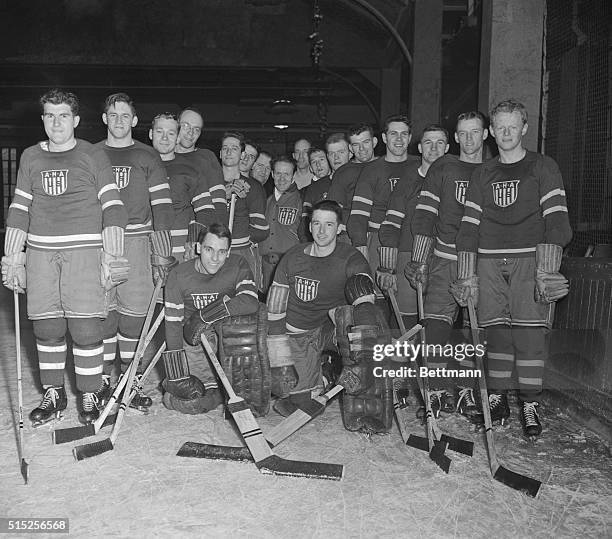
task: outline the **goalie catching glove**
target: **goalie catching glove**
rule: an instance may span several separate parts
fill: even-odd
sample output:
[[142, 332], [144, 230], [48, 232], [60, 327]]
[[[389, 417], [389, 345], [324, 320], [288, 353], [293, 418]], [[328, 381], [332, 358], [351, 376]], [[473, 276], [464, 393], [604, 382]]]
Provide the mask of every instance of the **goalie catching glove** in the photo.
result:
[[551, 244], [538, 244], [536, 247], [536, 265], [535, 288], [534, 294], [536, 302], [543, 303], [550, 303], [555, 302], [567, 295], [569, 291], [569, 281], [559, 272], [562, 256], [562, 249], [559, 245]]
[[226, 294], [222, 299], [218, 299], [202, 309], [193, 313], [184, 325], [183, 330], [185, 341], [192, 345], [196, 345], [200, 343], [200, 335], [206, 330], [210, 328], [213, 324], [230, 316], [226, 303], [230, 298]]
[[124, 229], [117, 226], [107, 226], [102, 232], [103, 251], [101, 257], [101, 269], [100, 278], [102, 287], [107, 291], [127, 281], [130, 267], [127, 258], [123, 257], [124, 251]]
[[176, 266], [179, 262], [172, 255], [172, 247], [170, 231], [167, 230], [153, 231], [150, 236], [151, 246], [151, 261], [153, 282], [156, 286], [160, 280], [164, 286], [170, 270]]

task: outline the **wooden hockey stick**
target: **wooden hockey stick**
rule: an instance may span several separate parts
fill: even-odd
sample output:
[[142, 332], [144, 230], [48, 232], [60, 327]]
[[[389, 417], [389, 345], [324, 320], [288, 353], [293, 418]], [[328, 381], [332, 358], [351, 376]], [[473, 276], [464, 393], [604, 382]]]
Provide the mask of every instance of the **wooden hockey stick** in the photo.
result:
[[201, 334], [201, 341], [211, 362], [221, 381], [229, 398], [228, 408], [259, 470], [264, 473], [336, 480], [342, 479], [344, 469], [343, 465], [286, 460], [278, 456], [272, 451], [248, 405], [245, 400], [236, 395], [226, 375], [208, 341], [205, 334]]
[[17, 289], [17, 281], [16, 278], [13, 286], [14, 308], [15, 330], [16, 359], [17, 375], [18, 411], [19, 422], [18, 429], [18, 456], [20, 459], [20, 468], [22, 476], [24, 480], [24, 484], [28, 485], [29, 473], [29, 465], [25, 458], [24, 428], [23, 413], [23, 401], [22, 378], [21, 355], [20, 321], [19, 300], [19, 295]]
[[[498, 461], [495, 445], [488, 393], [482, 356], [478, 354], [474, 354], [477, 369], [482, 373], [478, 378], [485, 426], [485, 430], [490, 469], [493, 478], [510, 487], [520, 491], [531, 497], [536, 497], [541, 486], [541, 482], [508, 469], [502, 466]], [[467, 301], [473, 345], [478, 349], [480, 344], [479, 331], [477, 317], [473, 300], [470, 296]]]
[[[432, 422], [433, 432], [436, 440], [448, 444], [448, 449], [469, 456], [473, 456], [473, 442], [450, 436], [442, 433], [435, 419], [432, 414]], [[408, 445], [414, 448], [430, 452], [429, 441], [425, 438], [411, 434], [406, 438], [402, 435], [404, 442]], [[394, 313], [400, 327], [400, 332], [405, 327], [401, 315], [395, 294], [391, 290], [389, 296]], [[407, 407], [401, 405], [398, 399], [397, 406], [394, 400], [394, 408], [396, 409], [396, 417], [399, 424], [405, 423], [404, 419], [408, 413]], [[423, 383], [419, 376], [417, 382], [422, 398], [424, 393]], [[397, 395], [394, 389], [394, 399]], [[422, 325], [418, 324], [417, 326], [422, 329]], [[435, 457], [439, 454], [433, 453]], [[404, 426], [404, 432], [407, 433]], [[400, 434], [402, 428], [400, 426]]]
[[230, 204], [229, 216], [228, 223], [228, 227], [231, 233], [232, 231], [233, 233], [233, 229], [235, 210], [235, 206], [237, 198], [237, 197], [236, 193], [232, 193]]
[[[101, 441], [74, 447], [73, 454], [77, 461], [92, 457], [114, 449], [114, 445], [123, 421], [131, 392], [127, 392], [127, 388], [132, 388], [138, 366], [144, 354], [147, 344], [147, 337], [149, 334], [149, 328], [163, 283], [160, 278], [157, 283], [152, 295], [146, 316], [133, 360], [124, 376], [127, 379], [118, 413], [110, 437]], [[164, 310], [159, 313], [156, 324], [160, 325], [163, 318]]]

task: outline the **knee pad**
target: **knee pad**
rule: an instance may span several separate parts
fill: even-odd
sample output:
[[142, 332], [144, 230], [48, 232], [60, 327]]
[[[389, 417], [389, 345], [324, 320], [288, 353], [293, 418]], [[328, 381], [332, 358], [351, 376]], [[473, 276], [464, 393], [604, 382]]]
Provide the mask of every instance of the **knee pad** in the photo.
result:
[[64, 342], [67, 329], [67, 324], [66, 319], [62, 318], [51, 318], [53, 319], [33, 320], [33, 332], [38, 342], [45, 343], [57, 343]]
[[103, 322], [103, 335], [104, 339], [108, 339], [113, 337], [117, 334], [119, 325], [119, 314], [115, 311], [109, 311], [107, 318]]
[[93, 346], [102, 343], [103, 337], [103, 321], [99, 318], [89, 318], [85, 319], [68, 319], [68, 328], [75, 344], [81, 347]]
[[119, 314], [118, 325], [118, 329], [119, 333], [125, 337], [132, 339], [139, 339], [144, 323], [146, 317], [140, 317], [128, 316], [123, 314]]

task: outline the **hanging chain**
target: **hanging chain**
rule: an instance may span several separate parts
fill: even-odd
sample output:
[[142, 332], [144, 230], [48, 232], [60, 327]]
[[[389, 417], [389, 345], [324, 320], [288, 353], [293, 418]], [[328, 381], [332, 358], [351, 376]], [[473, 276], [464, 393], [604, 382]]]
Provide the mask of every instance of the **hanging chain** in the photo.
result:
[[[320, 69], [321, 58], [323, 53], [324, 41], [321, 37], [319, 31], [320, 24], [323, 18], [319, 4], [319, 0], [314, 0], [313, 21], [313, 31], [308, 38], [311, 42], [311, 59], [313, 68], [315, 72], [315, 78], [320, 87], [323, 78]], [[326, 95], [324, 91], [319, 88], [318, 95], [318, 99], [317, 110], [319, 122], [319, 129], [320, 139], [323, 140], [326, 136], [328, 127]]]

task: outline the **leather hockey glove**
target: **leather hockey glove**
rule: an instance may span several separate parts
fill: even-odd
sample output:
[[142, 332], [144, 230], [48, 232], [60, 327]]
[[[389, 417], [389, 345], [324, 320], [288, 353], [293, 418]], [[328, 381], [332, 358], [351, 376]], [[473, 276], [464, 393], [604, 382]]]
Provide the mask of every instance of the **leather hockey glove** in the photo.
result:
[[185, 341], [192, 345], [196, 345], [200, 343], [200, 335], [204, 332], [212, 327], [212, 325], [221, 320], [230, 316], [226, 303], [230, 298], [226, 295], [223, 299], [218, 299], [202, 309], [193, 313], [184, 325], [183, 330], [183, 334]]
[[422, 286], [423, 292], [427, 289], [429, 273], [429, 258], [433, 249], [434, 239], [433, 237], [421, 235], [420, 234], [415, 236], [413, 244], [412, 259], [406, 266], [404, 273], [413, 288], [416, 289], [419, 282]]
[[463, 307], [467, 306], [467, 300], [471, 297], [475, 306], [478, 304], [479, 280], [475, 273], [476, 269], [476, 253], [472, 252], [460, 251], [458, 254], [458, 278], [450, 285], [450, 291], [453, 296], [459, 305]]
[[195, 376], [190, 374], [188, 360], [185, 349], [163, 352], [162, 356], [166, 372], [166, 379], [162, 382], [162, 386], [165, 391], [180, 399], [188, 401], [204, 396], [205, 390], [203, 383]]
[[562, 249], [559, 245], [553, 244], [538, 244], [536, 247], [536, 269], [534, 297], [536, 302], [543, 303], [553, 303], [566, 296], [569, 292], [569, 281], [559, 272], [562, 256]]
[[100, 278], [102, 287], [107, 291], [120, 284], [127, 281], [130, 267], [127, 258], [123, 257], [124, 251], [124, 229], [117, 226], [108, 226], [102, 230], [103, 251], [101, 257], [101, 271]]
[[235, 181], [229, 182], [225, 184], [226, 195], [226, 199], [230, 201], [232, 194], [236, 194], [237, 197], [242, 199], [245, 198], [250, 190], [250, 186], [246, 180], [242, 179], [236, 179]]
[[207, 230], [207, 226], [195, 221], [191, 221], [188, 226], [188, 232], [187, 239], [185, 246], [184, 261], [187, 261], [197, 257], [200, 253], [199, 252], [199, 240], [201, 232]]
[[165, 230], [155, 231], [150, 235], [151, 247], [151, 261], [153, 282], [156, 286], [160, 280], [164, 287], [169, 273], [178, 263], [175, 257], [171, 256], [172, 248], [170, 231]]
[[378, 248], [379, 256], [379, 266], [376, 272], [376, 282], [379, 288], [388, 295], [388, 290], [392, 290], [397, 293], [397, 278], [396, 273], [398, 249], [394, 247], [386, 247], [382, 246]]
[[11, 290], [16, 289], [18, 293], [24, 293], [26, 288], [26, 271], [25, 267], [26, 259], [26, 255], [23, 251], [27, 237], [27, 233], [20, 229], [12, 227], [7, 227], [5, 235], [5, 244], [4, 248], [5, 254], [1, 260], [1, 269], [3, 285]]

